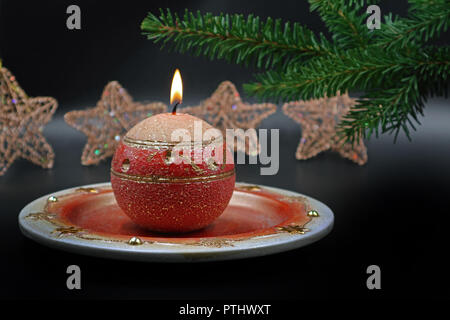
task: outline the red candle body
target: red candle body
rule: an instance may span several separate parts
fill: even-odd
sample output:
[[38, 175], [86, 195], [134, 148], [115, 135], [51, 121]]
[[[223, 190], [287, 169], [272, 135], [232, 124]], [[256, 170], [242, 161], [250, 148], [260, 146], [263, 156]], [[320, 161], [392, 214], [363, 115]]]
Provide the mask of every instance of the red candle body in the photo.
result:
[[[232, 158], [223, 141], [219, 142], [225, 156], [221, 155], [223, 161], [227, 157], [230, 163], [218, 162], [211, 144], [192, 147], [190, 152], [181, 151], [183, 163], [176, 163], [173, 153], [174, 143], [169, 137], [172, 130], [181, 127], [193, 135], [193, 121], [201, 121], [197, 118], [182, 114], [161, 114], [144, 120], [128, 132], [119, 145], [113, 158], [111, 172], [111, 181], [116, 201], [120, 207], [136, 224], [154, 231], [165, 232], [187, 232], [202, 228], [213, 222], [225, 209], [232, 195], [235, 183], [234, 164], [230, 160]], [[202, 121], [203, 127], [203, 131], [213, 127]], [[208, 149], [211, 153], [211, 157], [205, 157], [203, 152]]]

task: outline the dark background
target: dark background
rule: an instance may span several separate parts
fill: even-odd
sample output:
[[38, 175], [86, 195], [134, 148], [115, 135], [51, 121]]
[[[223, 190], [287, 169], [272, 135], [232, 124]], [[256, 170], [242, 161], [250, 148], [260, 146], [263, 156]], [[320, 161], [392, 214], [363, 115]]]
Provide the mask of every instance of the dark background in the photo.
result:
[[[67, 111], [95, 105], [104, 86], [109, 80], [117, 80], [138, 100], [168, 100], [171, 78], [176, 67], [180, 68], [183, 78], [186, 104], [195, 104], [210, 95], [222, 80], [232, 80], [241, 90], [241, 84], [252, 79], [252, 69], [220, 62], [162, 51], [141, 35], [139, 27], [147, 12], [167, 7], [182, 13], [185, 7], [194, 10], [234, 13], [251, 13], [302, 22], [316, 31], [326, 31], [318, 16], [309, 12], [306, 1], [120, 1], [0, 1], [0, 54], [4, 65], [12, 71], [29, 96], [52, 96], [59, 100], [59, 110], [43, 132], [56, 152], [55, 167], [47, 171], [21, 160], [16, 161], [0, 180], [0, 298], [140, 298], [163, 299], [231, 299], [362, 298], [449, 297], [448, 231], [450, 164], [450, 112], [448, 100], [432, 98], [428, 103], [423, 124], [410, 142], [402, 137], [396, 145], [389, 136], [368, 142], [369, 163], [362, 168], [328, 151], [308, 161], [297, 161], [293, 156], [302, 132], [294, 122], [279, 112], [263, 122], [262, 128], [281, 128], [280, 170], [277, 176], [260, 176], [258, 165], [238, 165], [237, 180], [285, 188], [313, 196], [330, 206], [335, 214], [335, 227], [331, 234], [321, 241], [304, 248], [271, 256], [244, 260], [198, 264], [170, 264], [140, 263], [100, 259], [67, 253], [43, 247], [22, 236], [17, 225], [17, 216], [21, 208], [34, 199], [48, 193], [74, 186], [109, 181], [109, 161], [93, 167], [80, 166], [80, 158], [85, 136], [63, 123], [62, 116]], [[82, 291], [74, 292], [66, 290], [66, 267], [71, 264], [80, 265], [82, 272]], [[366, 267], [372, 264], [380, 265], [382, 272], [382, 291], [369, 291], [366, 287]], [[66, 30], [66, 7], [71, 4], [80, 5], [82, 13], [82, 31]], [[380, 6], [383, 14], [389, 12], [406, 14], [406, 1], [383, 1]]]

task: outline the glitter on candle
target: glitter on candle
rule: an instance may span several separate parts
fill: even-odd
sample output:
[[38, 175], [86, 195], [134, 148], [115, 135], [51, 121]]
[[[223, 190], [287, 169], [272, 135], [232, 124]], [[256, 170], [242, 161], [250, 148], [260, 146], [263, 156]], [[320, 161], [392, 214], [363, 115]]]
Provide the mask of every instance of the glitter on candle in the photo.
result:
[[[194, 163], [194, 157], [193, 150], [184, 150], [183, 154], [176, 152], [172, 153], [179, 141], [173, 134], [177, 130], [186, 130], [192, 138], [197, 129], [195, 124], [201, 121], [202, 133], [214, 129], [211, 125], [189, 114], [179, 113], [174, 116], [170, 113], [163, 113], [143, 120], [129, 130], [116, 150], [111, 167], [111, 181], [116, 201], [125, 213], [138, 225], [154, 231], [167, 232], [186, 232], [202, 228], [209, 224], [223, 212], [233, 192], [234, 182], [234, 167], [232, 163], [228, 163], [222, 168], [211, 156], [203, 157], [205, 149], [210, 148], [209, 139], [195, 147], [200, 153], [201, 163]], [[222, 150], [227, 147], [222, 139], [217, 146]], [[179, 163], [175, 163], [178, 156], [185, 161]]]

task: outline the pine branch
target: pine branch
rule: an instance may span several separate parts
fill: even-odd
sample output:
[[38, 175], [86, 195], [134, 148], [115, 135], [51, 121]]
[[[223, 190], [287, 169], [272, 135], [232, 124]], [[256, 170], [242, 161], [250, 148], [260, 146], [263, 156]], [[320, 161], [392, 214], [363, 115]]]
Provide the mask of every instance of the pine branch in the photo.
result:
[[431, 46], [427, 51], [411, 53], [409, 48], [402, 51], [387, 51], [380, 48], [360, 49], [349, 50], [341, 56], [330, 56], [311, 60], [303, 68], [290, 72], [268, 72], [258, 76], [259, 82], [243, 86], [248, 93], [264, 98], [296, 100], [301, 99], [319, 98], [324, 95], [333, 96], [339, 91], [345, 91], [349, 89], [357, 89], [369, 92], [359, 101], [360, 105], [349, 113], [348, 118], [343, 125], [343, 131], [347, 137], [352, 138], [362, 135], [368, 138], [373, 134], [395, 132], [395, 140], [402, 129], [409, 138], [410, 134], [408, 127], [415, 128], [414, 122], [418, 123], [418, 115], [422, 114], [423, 102], [427, 97], [434, 95], [444, 95], [448, 92], [450, 70], [449, 51], [448, 47], [437, 49]]
[[417, 89], [417, 80], [415, 76], [406, 78], [401, 81], [402, 86], [381, 90], [375, 90], [363, 96], [358, 102], [358, 106], [351, 109], [348, 115], [341, 124], [341, 129], [345, 136], [351, 139], [361, 136], [369, 138], [374, 134], [378, 137], [379, 133], [394, 133], [394, 140], [396, 140], [400, 131], [403, 130], [410, 139], [410, 133], [409, 126], [415, 130], [415, 123], [419, 124], [418, 115], [423, 115], [423, 102]]
[[408, 67], [414, 67], [417, 61], [399, 52], [387, 51], [378, 48], [364, 49], [356, 48], [344, 52], [340, 55], [330, 56], [313, 59], [301, 68], [293, 68], [286, 71], [273, 71], [258, 75], [257, 82], [244, 86], [247, 92], [265, 99], [269, 98], [282, 99], [302, 99], [319, 98], [324, 95], [333, 96], [339, 91], [344, 91], [352, 89], [364, 90], [379, 87], [389, 81], [394, 83], [403, 76], [403, 73], [408, 73]]
[[[435, 81], [440, 78], [444, 82], [449, 83], [445, 73], [449, 71], [449, 47], [439, 48], [432, 47], [422, 52], [408, 48], [388, 51], [380, 48], [372, 47], [367, 49], [357, 49], [348, 50], [339, 55], [317, 58], [310, 61], [300, 68], [292, 67], [285, 71], [270, 71], [257, 76], [258, 82], [245, 86], [248, 93], [264, 98], [286, 99], [302, 99], [319, 98], [325, 94], [329, 96], [335, 95], [339, 91], [344, 91], [352, 89], [363, 90], [395, 85], [398, 81], [408, 75], [414, 74], [423, 79]], [[439, 87], [445, 87], [443, 83]], [[438, 93], [444, 93], [441, 89]]]
[[260, 68], [271, 70], [256, 76], [257, 82], [243, 85], [247, 92], [265, 99], [286, 100], [318, 98], [324, 95], [333, 96], [339, 91], [363, 90], [365, 95], [342, 123], [341, 131], [349, 139], [354, 139], [362, 135], [368, 137], [382, 133], [394, 133], [396, 137], [402, 130], [410, 137], [410, 128], [414, 129], [422, 112], [426, 99], [434, 95], [447, 95], [449, 86], [450, 62], [450, 51], [448, 47], [441, 48], [426, 46], [427, 42], [438, 37], [447, 30], [450, 16], [450, 6], [447, 0], [410, 0], [409, 16], [405, 18], [386, 16], [380, 30], [369, 32], [365, 23], [367, 16], [364, 11], [368, 4], [376, 2], [371, 0], [309, 0], [313, 11], [318, 11], [333, 36], [333, 43], [328, 42], [320, 33], [317, 37], [307, 28], [297, 23], [286, 23], [268, 18], [265, 22], [251, 15], [245, 18], [241, 15], [230, 15], [194, 14], [186, 10], [182, 19], [168, 11], [156, 16], [150, 13], [142, 24], [142, 29], [149, 39], [164, 46], [168, 45], [179, 53], [187, 52], [246, 65], [254, 64]]
[[406, 46], [415, 43], [424, 43], [432, 39], [439, 37], [441, 33], [447, 31], [450, 18], [450, 6], [447, 0], [410, 0], [411, 5], [410, 12], [410, 17], [406, 18], [393, 17], [390, 15], [385, 16], [385, 21], [377, 44], [390, 48], [394, 46]]
[[310, 0], [310, 11], [318, 11], [322, 19], [325, 23], [328, 29], [332, 34], [333, 40], [342, 48], [351, 48], [359, 46], [363, 47], [367, 46], [371, 36], [365, 22], [366, 17], [362, 11], [370, 3], [374, 3], [374, 1], [350, 1], [351, 5], [349, 1], [323, 0]]
[[308, 29], [297, 23], [292, 24], [287, 22], [283, 25], [279, 19], [275, 20], [268, 18], [264, 23], [257, 17], [250, 15], [246, 18], [242, 15], [224, 15], [214, 16], [210, 13], [196, 15], [186, 10], [182, 20], [176, 14], [172, 15], [169, 9], [165, 12], [161, 10], [160, 16], [158, 17], [150, 13], [142, 23], [141, 27], [148, 39], [165, 44], [172, 42], [175, 51], [183, 53], [191, 50], [196, 55], [204, 55], [212, 59], [225, 59], [230, 62], [248, 65], [254, 63], [260, 68], [266, 68], [300, 62], [313, 57], [331, 54], [333, 48], [323, 35], [316, 36]]
[[409, 68], [411, 75], [404, 78], [391, 88], [386, 86], [382, 89], [372, 89], [358, 101], [359, 105], [355, 108], [351, 110], [341, 125], [342, 132], [348, 137], [352, 138], [361, 135], [369, 138], [373, 133], [378, 137], [379, 133], [395, 133], [395, 141], [400, 131], [404, 131], [407, 137], [410, 139], [410, 132], [409, 127], [415, 130], [415, 124], [420, 124], [418, 116], [423, 116], [424, 101], [429, 97], [436, 95], [447, 95], [449, 85], [448, 76], [450, 74], [449, 47], [443, 48], [428, 48], [424, 53], [420, 53], [416, 61], [416, 65]]

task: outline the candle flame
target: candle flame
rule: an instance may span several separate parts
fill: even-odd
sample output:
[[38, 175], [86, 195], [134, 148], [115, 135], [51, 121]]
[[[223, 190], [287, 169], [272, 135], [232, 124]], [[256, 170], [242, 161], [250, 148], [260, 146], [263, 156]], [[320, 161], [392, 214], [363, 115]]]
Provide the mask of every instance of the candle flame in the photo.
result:
[[181, 75], [179, 69], [176, 69], [175, 74], [174, 74], [171, 88], [170, 99], [170, 103], [176, 102], [181, 103], [182, 101], [183, 90], [182, 83]]

